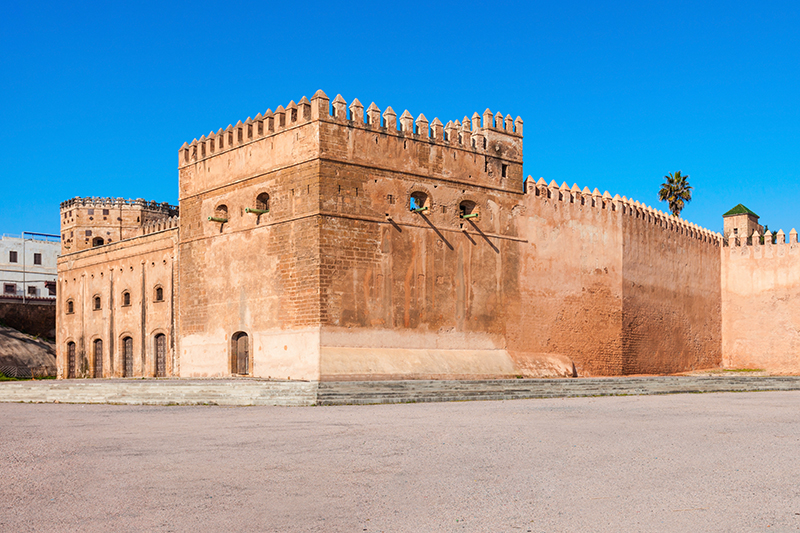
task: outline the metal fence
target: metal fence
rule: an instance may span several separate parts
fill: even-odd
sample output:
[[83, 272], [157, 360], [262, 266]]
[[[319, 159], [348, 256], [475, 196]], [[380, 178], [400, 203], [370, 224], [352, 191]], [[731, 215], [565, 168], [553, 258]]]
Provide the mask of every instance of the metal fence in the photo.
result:
[[40, 365], [32, 367], [13, 365], [0, 365], [0, 373], [10, 378], [25, 379], [40, 379], [48, 377], [55, 377], [56, 374], [54, 366], [49, 368], [44, 365]]

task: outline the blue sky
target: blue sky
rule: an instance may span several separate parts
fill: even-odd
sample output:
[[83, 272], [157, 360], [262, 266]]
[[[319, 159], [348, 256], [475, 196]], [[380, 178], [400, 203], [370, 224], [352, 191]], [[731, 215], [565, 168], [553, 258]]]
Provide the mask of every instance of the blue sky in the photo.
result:
[[655, 196], [665, 173], [679, 170], [689, 175], [695, 197], [683, 212], [684, 218], [719, 232], [722, 213], [741, 201], [773, 229], [800, 226], [800, 2], [722, 2], [503, 2], [349, 3], [193, 2], [182, 5], [145, 1], [133, 3], [98, 3], [7, 2], [0, 18], [0, 90], [0, 178], [6, 197], [0, 216], [0, 233], [59, 232], [59, 202], [74, 196], [140, 197], [177, 204], [177, 151], [184, 142], [322, 89], [332, 98], [337, 94], [387, 107], [451, 121], [487, 108], [524, 118], [525, 174], [617, 193], [666, 210]]

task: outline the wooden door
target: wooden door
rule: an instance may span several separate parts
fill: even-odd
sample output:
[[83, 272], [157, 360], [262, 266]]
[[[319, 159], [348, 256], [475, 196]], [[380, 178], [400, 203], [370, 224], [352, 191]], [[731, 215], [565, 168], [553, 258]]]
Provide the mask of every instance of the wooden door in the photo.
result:
[[94, 378], [103, 378], [103, 348], [101, 339], [94, 340]]
[[68, 370], [67, 378], [76, 378], [76, 346], [74, 342], [70, 342], [67, 346]]
[[165, 377], [166, 375], [165, 367], [166, 357], [166, 338], [164, 334], [160, 334], [155, 337], [156, 351], [156, 377]]
[[249, 346], [247, 334], [243, 333], [237, 338], [236, 347], [237, 373], [241, 375], [247, 375], [249, 372]]
[[133, 343], [131, 337], [126, 337], [123, 341], [123, 351], [124, 377], [133, 377]]

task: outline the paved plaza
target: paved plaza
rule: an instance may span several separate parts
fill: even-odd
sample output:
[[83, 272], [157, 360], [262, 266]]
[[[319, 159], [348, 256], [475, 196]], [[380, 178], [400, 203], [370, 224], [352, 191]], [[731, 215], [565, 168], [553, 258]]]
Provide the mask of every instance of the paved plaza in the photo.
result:
[[0, 404], [0, 458], [2, 462], [0, 531], [297, 531], [344, 532], [757, 531], [794, 531], [800, 529], [800, 391], [665, 395], [323, 407], [263, 407]]

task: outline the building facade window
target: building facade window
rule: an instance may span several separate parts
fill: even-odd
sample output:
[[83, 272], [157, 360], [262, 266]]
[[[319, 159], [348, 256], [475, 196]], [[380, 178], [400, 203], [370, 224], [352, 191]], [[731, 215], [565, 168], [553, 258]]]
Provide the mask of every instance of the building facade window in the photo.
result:
[[164, 299], [164, 292], [162, 287], [158, 286], [155, 289], [154, 297], [154, 301], [158, 302], [162, 302]]
[[27, 292], [28, 296], [33, 296], [33, 297], [37, 296], [37, 288], [34, 286], [28, 286], [27, 288]]
[[94, 296], [93, 301], [93, 309], [96, 310], [100, 310], [101, 308], [101, 300], [100, 296]]
[[269, 210], [269, 194], [265, 193], [262, 193], [257, 196], [256, 201], [256, 208], [260, 210]]
[[122, 305], [125, 306], [130, 306], [131, 304], [131, 297], [129, 292], [125, 291], [122, 295]]
[[9, 262], [12, 263], [17, 263], [18, 261], [18, 253], [19, 252], [11, 250], [13, 251], [9, 251]]
[[74, 301], [72, 300], [68, 300], [67, 303], [67, 308], [66, 313], [69, 314], [73, 314], [74, 312]]
[[12, 294], [12, 295], [16, 294], [16, 284], [10, 283], [5, 283], [4, 286], [4, 294]]
[[421, 213], [422, 212], [430, 210], [430, 205], [431, 203], [429, 197], [426, 193], [422, 192], [414, 192], [409, 199], [409, 207], [410, 211]]
[[42, 254], [40, 253], [34, 253], [34, 265], [41, 265], [42, 263]]

